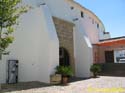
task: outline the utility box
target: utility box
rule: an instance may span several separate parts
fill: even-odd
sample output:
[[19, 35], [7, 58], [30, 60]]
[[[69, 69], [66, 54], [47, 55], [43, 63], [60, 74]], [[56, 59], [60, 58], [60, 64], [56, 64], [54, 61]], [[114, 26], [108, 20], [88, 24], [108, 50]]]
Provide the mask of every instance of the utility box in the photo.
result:
[[7, 72], [7, 83], [10, 84], [18, 83], [18, 60], [8, 60], [7, 63], [8, 67]]

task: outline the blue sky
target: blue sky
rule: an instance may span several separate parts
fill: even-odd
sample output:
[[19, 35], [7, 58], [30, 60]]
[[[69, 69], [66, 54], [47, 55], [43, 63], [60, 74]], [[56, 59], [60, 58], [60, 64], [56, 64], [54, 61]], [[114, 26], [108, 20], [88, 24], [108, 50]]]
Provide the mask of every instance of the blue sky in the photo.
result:
[[111, 36], [112, 37], [116, 37], [125, 36], [125, 0], [74, 0], [76, 1], [83, 5], [85, 7], [92, 11], [101, 19], [105, 26], [106, 31], [110, 32]]

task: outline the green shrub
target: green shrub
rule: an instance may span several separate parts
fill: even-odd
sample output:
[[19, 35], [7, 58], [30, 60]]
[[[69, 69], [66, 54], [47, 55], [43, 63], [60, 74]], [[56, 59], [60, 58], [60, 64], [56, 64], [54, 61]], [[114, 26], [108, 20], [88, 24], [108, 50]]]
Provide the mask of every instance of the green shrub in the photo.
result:
[[101, 66], [98, 64], [93, 64], [90, 69], [90, 70], [96, 78], [96, 76], [97, 76], [100, 71], [101, 73]]
[[69, 66], [57, 66], [56, 68], [56, 72], [57, 74], [61, 74], [63, 76], [72, 76], [73, 75], [73, 71], [71, 67]]

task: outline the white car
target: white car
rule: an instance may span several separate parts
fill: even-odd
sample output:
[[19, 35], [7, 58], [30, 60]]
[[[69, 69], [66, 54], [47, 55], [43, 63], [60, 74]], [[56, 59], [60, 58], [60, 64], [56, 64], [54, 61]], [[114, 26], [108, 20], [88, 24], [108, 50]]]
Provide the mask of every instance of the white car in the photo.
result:
[[121, 59], [120, 58], [119, 63], [125, 63], [125, 59]]

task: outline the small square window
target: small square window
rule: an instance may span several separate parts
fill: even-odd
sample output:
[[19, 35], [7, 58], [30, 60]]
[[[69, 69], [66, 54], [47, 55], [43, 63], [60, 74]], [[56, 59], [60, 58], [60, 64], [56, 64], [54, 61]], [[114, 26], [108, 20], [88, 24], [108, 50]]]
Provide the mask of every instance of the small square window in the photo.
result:
[[73, 6], [70, 7], [72, 11], [74, 8]]
[[92, 19], [92, 24], [94, 24], [94, 19]]
[[81, 10], [81, 17], [84, 18], [84, 14]]
[[97, 28], [99, 28], [99, 24], [97, 24]]

